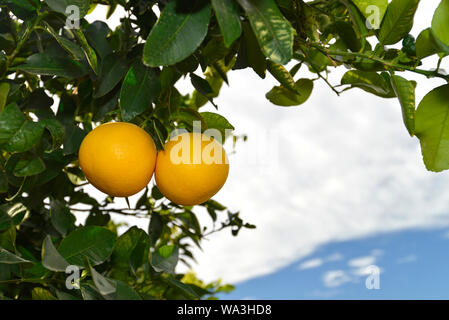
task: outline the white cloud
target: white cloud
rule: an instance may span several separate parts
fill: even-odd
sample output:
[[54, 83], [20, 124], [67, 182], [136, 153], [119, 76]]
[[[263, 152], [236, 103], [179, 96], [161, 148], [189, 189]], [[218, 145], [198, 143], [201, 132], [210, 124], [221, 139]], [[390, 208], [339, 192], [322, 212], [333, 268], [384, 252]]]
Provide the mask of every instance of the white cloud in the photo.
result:
[[351, 278], [347, 275], [345, 271], [341, 270], [332, 270], [326, 272], [323, 277], [323, 282], [326, 287], [336, 287], [340, 286], [345, 283], [351, 281]]
[[[449, 224], [447, 209], [449, 201], [449, 172], [438, 174], [427, 172], [423, 164], [418, 141], [409, 137], [403, 125], [398, 100], [378, 98], [356, 89], [347, 92], [338, 97], [322, 82], [317, 81], [310, 100], [302, 106], [293, 108], [276, 107], [267, 101], [263, 95], [277, 82], [269, 76], [263, 81], [250, 71], [234, 71], [229, 74], [230, 87], [225, 86], [216, 101], [220, 112], [236, 127], [238, 134], [248, 134], [248, 141], [237, 145], [237, 153], [230, 156], [230, 175], [226, 184], [215, 199], [227, 205], [233, 210], [240, 210], [242, 218], [257, 225], [256, 230], [243, 230], [238, 237], [232, 237], [229, 232], [216, 233], [203, 243], [203, 251], [196, 251], [198, 263], [195, 267], [200, 277], [206, 280], [221, 278], [225, 281], [236, 282], [273, 272], [310, 254], [319, 246], [330, 242], [360, 238], [382, 232], [388, 232], [420, 227], [444, 226]], [[439, 0], [429, 0], [420, 6], [412, 34], [416, 35], [430, 24], [432, 11], [438, 4]], [[432, 88], [445, 83], [440, 80], [430, 80], [407, 72], [406, 78], [418, 81], [417, 102]], [[351, 278], [344, 270], [334, 270], [324, 276], [328, 284], [340, 284]], [[191, 85], [186, 81], [177, 85], [182, 93], [191, 92]], [[338, 84], [344, 69], [331, 74], [330, 81]], [[149, 221], [136, 219], [132, 221], [146, 230]], [[422, 68], [433, 68], [437, 62], [430, 57]], [[205, 215], [200, 215], [201, 224], [209, 224], [210, 219]], [[299, 73], [303, 77], [315, 77], [302, 68]], [[370, 256], [377, 257], [380, 252], [372, 252]]]
[[332, 262], [339, 261], [343, 259], [343, 256], [339, 253], [337, 253], [339, 252], [332, 254], [328, 256], [325, 260], [328, 262]]
[[364, 257], [360, 257], [354, 258], [348, 261], [348, 265], [351, 267], [358, 268], [366, 267], [375, 263], [376, 261], [376, 257], [372, 256], [362, 256]]
[[415, 254], [411, 254], [406, 256], [398, 258], [396, 261], [397, 264], [402, 264], [416, 262], [418, 258]]
[[319, 267], [323, 264], [323, 260], [318, 258], [314, 259], [307, 260], [301, 263], [298, 267], [298, 269], [302, 270], [315, 268]]

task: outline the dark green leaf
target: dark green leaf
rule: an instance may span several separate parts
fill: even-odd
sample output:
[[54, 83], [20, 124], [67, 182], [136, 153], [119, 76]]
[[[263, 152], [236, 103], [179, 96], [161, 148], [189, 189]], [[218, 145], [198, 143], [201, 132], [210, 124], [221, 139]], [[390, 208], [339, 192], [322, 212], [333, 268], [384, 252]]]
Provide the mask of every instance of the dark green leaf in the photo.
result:
[[200, 297], [190, 286], [175, 279], [169, 278], [166, 279], [166, 280], [171, 287], [181, 290], [181, 291], [187, 298], [192, 299], [200, 299]]
[[161, 87], [158, 77], [154, 69], [148, 68], [146, 67], [139, 61], [132, 66], [128, 72], [122, 85], [120, 96], [120, 106], [122, 118], [123, 121], [129, 121], [152, 106], [152, 102], [156, 99], [160, 91]]
[[212, 5], [224, 39], [225, 45], [229, 48], [233, 42], [239, 38], [242, 32], [242, 28], [240, 23], [240, 19], [237, 6], [233, 0], [212, 0]]
[[58, 232], [65, 237], [69, 232], [73, 230], [75, 226], [74, 224], [76, 220], [75, 216], [71, 212], [69, 208], [62, 202], [60, 200], [56, 200], [52, 199], [50, 203], [50, 215], [52, 224]]
[[18, 177], [24, 177], [36, 175], [42, 173], [46, 168], [45, 164], [41, 158], [39, 157], [35, 157], [31, 158], [26, 158], [22, 159], [19, 161], [14, 169], [14, 175]]
[[57, 300], [57, 298], [53, 296], [51, 292], [49, 290], [39, 287], [35, 287], [32, 291], [32, 300]]
[[187, 12], [183, 12], [176, 6], [182, 3], [172, 0], [166, 5], [159, 18], [148, 37], [144, 48], [143, 61], [147, 66], [153, 67], [171, 65], [183, 60], [192, 54], [203, 41], [207, 33], [210, 16], [210, 4], [205, 5], [201, 8], [197, 7], [204, 1], [194, 0], [187, 5], [191, 8]]
[[78, 61], [67, 58], [61, 57], [51, 56], [45, 53], [36, 53], [27, 58], [25, 64], [20, 65], [12, 69], [22, 70], [30, 73], [42, 75], [51, 75], [64, 77], [69, 78], [78, 78], [83, 76], [87, 74], [88, 72], [87, 68]]
[[157, 213], [152, 213], [151, 218], [149, 226], [149, 230], [148, 230], [151, 242], [151, 245], [154, 246], [160, 237], [162, 233], [163, 226], [163, 222], [161, 216]]
[[136, 227], [132, 227], [126, 232], [118, 238], [111, 257], [111, 261], [115, 268], [129, 270], [130, 266], [135, 270], [148, 260], [150, 238], [146, 232]]
[[114, 54], [109, 54], [102, 62], [99, 77], [99, 82], [95, 93], [93, 98], [98, 98], [103, 96], [110, 92], [124, 77], [128, 71], [128, 67], [126, 61], [122, 58]]
[[113, 280], [107, 278], [103, 276], [99, 273], [91, 266], [89, 266], [93, 281], [95, 285], [99, 291], [102, 295], [108, 295], [113, 293], [116, 292], [116, 286]]
[[261, 49], [265, 56], [274, 62], [281, 64], [285, 64], [290, 61], [292, 55], [294, 30], [287, 19], [281, 13], [274, 0], [237, 0], [246, 12], [250, 21], [253, 30], [257, 38]]
[[9, 83], [5, 82], [1, 82], [3, 83], [0, 83], [0, 112], [3, 110], [6, 104], [8, 96], [10, 90], [10, 86]]
[[58, 249], [61, 255], [71, 264], [80, 266], [84, 266], [84, 256], [88, 257], [90, 262], [94, 266], [102, 263], [111, 255], [115, 242], [115, 234], [104, 228], [96, 226], [86, 226], [78, 229], [69, 234], [66, 238], [63, 239]]
[[190, 73], [191, 82], [195, 89], [201, 94], [207, 98], [208, 98], [211, 103], [217, 108], [217, 107], [213, 101], [212, 97], [215, 95], [214, 91], [210, 85], [208, 81], [200, 77], [193, 73]]
[[24, 152], [32, 148], [41, 138], [43, 132], [43, 128], [40, 124], [27, 120], [16, 104], [9, 104], [0, 114], [0, 143], [6, 151], [13, 152]]

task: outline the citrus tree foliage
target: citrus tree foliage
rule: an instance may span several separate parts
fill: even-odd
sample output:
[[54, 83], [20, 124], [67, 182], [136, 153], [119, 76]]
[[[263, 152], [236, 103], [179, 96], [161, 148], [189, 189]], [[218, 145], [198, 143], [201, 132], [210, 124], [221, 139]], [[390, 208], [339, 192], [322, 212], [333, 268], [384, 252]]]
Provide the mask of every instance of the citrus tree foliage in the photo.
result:
[[[315, 81], [325, 81], [336, 94], [355, 88], [383, 98], [396, 99], [402, 110], [405, 129], [420, 140], [427, 170], [440, 171], [449, 169], [449, 84], [434, 88], [416, 107], [415, 94], [416, 82], [407, 80], [408, 72], [448, 80], [440, 64], [449, 51], [449, 0], [442, 0], [428, 28], [420, 33], [416, 40], [410, 33], [419, 0], [191, 0], [0, 0], [0, 297], [18, 299], [193, 299], [213, 297], [217, 292], [233, 289], [220, 283], [204, 284], [192, 274], [176, 274], [176, 263], [193, 263], [192, 246], [201, 246], [201, 240], [210, 233], [229, 228], [235, 236], [241, 229], [255, 227], [242, 221], [239, 214], [212, 200], [201, 205], [215, 223], [215, 228], [209, 231], [200, 225], [196, 216], [197, 208], [179, 206], [164, 199], [157, 187], [149, 187], [134, 208], [110, 209], [114, 199], [107, 196], [102, 202], [92, 198], [81, 189], [86, 183], [77, 161], [77, 153], [82, 139], [97, 124], [112, 121], [129, 121], [141, 126], [152, 136], [159, 150], [175, 128], [192, 130], [192, 121], [201, 121], [202, 129], [213, 128], [223, 131], [234, 128], [220, 113], [215, 100], [224, 84], [229, 84], [227, 73], [248, 67], [263, 79], [269, 72], [279, 83], [265, 95], [274, 105], [289, 107], [304, 104], [313, 90]], [[108, 17], [121, 5], [127, 13], [114, 31], [101, 21], [89, 23], [83, 18], [98, 4], [108, 5]], [[148, 220], [148, 230], [131, 227], [121, 236], [117, 237], [117, 225], [111, 222], [110, 213], [136, 216]], [[66, 284], [68, 266], [80, 267], [79, 289], [68, 290]], [[332, 69], [343, 65], [348, 69], [338, 84], [329, 83], [327, 75]], [[175, 85], [182, 78], [188, 78], [196, 90], [188, 95], [181, 95]], [[76, 225], [74, 214], [78, 204], [88, 205], [85, 225]], [[431, 70], [421, 69], [421, 59], [437, 54], [440, 62]], [[301, 76], [301, 68], [307, 68], [317, 76], [311, 79]], [[203, 112], [201, 108], [209, 102], [216, 107], [217, 112]]]

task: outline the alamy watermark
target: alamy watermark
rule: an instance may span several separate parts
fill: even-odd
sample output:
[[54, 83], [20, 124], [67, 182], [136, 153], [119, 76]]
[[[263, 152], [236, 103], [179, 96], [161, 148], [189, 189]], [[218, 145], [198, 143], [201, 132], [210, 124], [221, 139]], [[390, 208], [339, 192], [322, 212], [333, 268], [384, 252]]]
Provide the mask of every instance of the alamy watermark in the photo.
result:
[[368, 290], [380, 290], [380, 273], [381, 271], [379, 267], [375, 265], [371, 265], [367, 267], [366, 267], [364, 271], [364, 273], [368, 275], [365, 281], [365, 285]]

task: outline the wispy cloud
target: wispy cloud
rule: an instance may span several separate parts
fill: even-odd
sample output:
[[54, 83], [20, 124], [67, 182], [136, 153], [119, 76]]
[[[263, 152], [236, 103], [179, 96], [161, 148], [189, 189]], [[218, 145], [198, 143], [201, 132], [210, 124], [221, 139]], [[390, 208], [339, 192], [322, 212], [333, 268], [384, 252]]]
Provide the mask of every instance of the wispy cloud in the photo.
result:
[[299, 270], [302, 270], [316, 268], [321, 266], [322, 264], [323, 266], [323, 260], [319, 258], [315, 258], [317, 259], [312, 259], [302, 262], [298, 267]]
[[325, 286], [330, 288], [335, 287], [341, 286], [341, 285], [350, 281], [351, 281], [351, 277], [343, 270], [330, 270], [332, 271], [327, 271], [323, 276], [323, 282]]
[[411, 254], [406, 256], [398, 258], [396, 261], [397, 264], [401, 264], [410, 263], [417, 261], [418, 257], [414, 254]]

